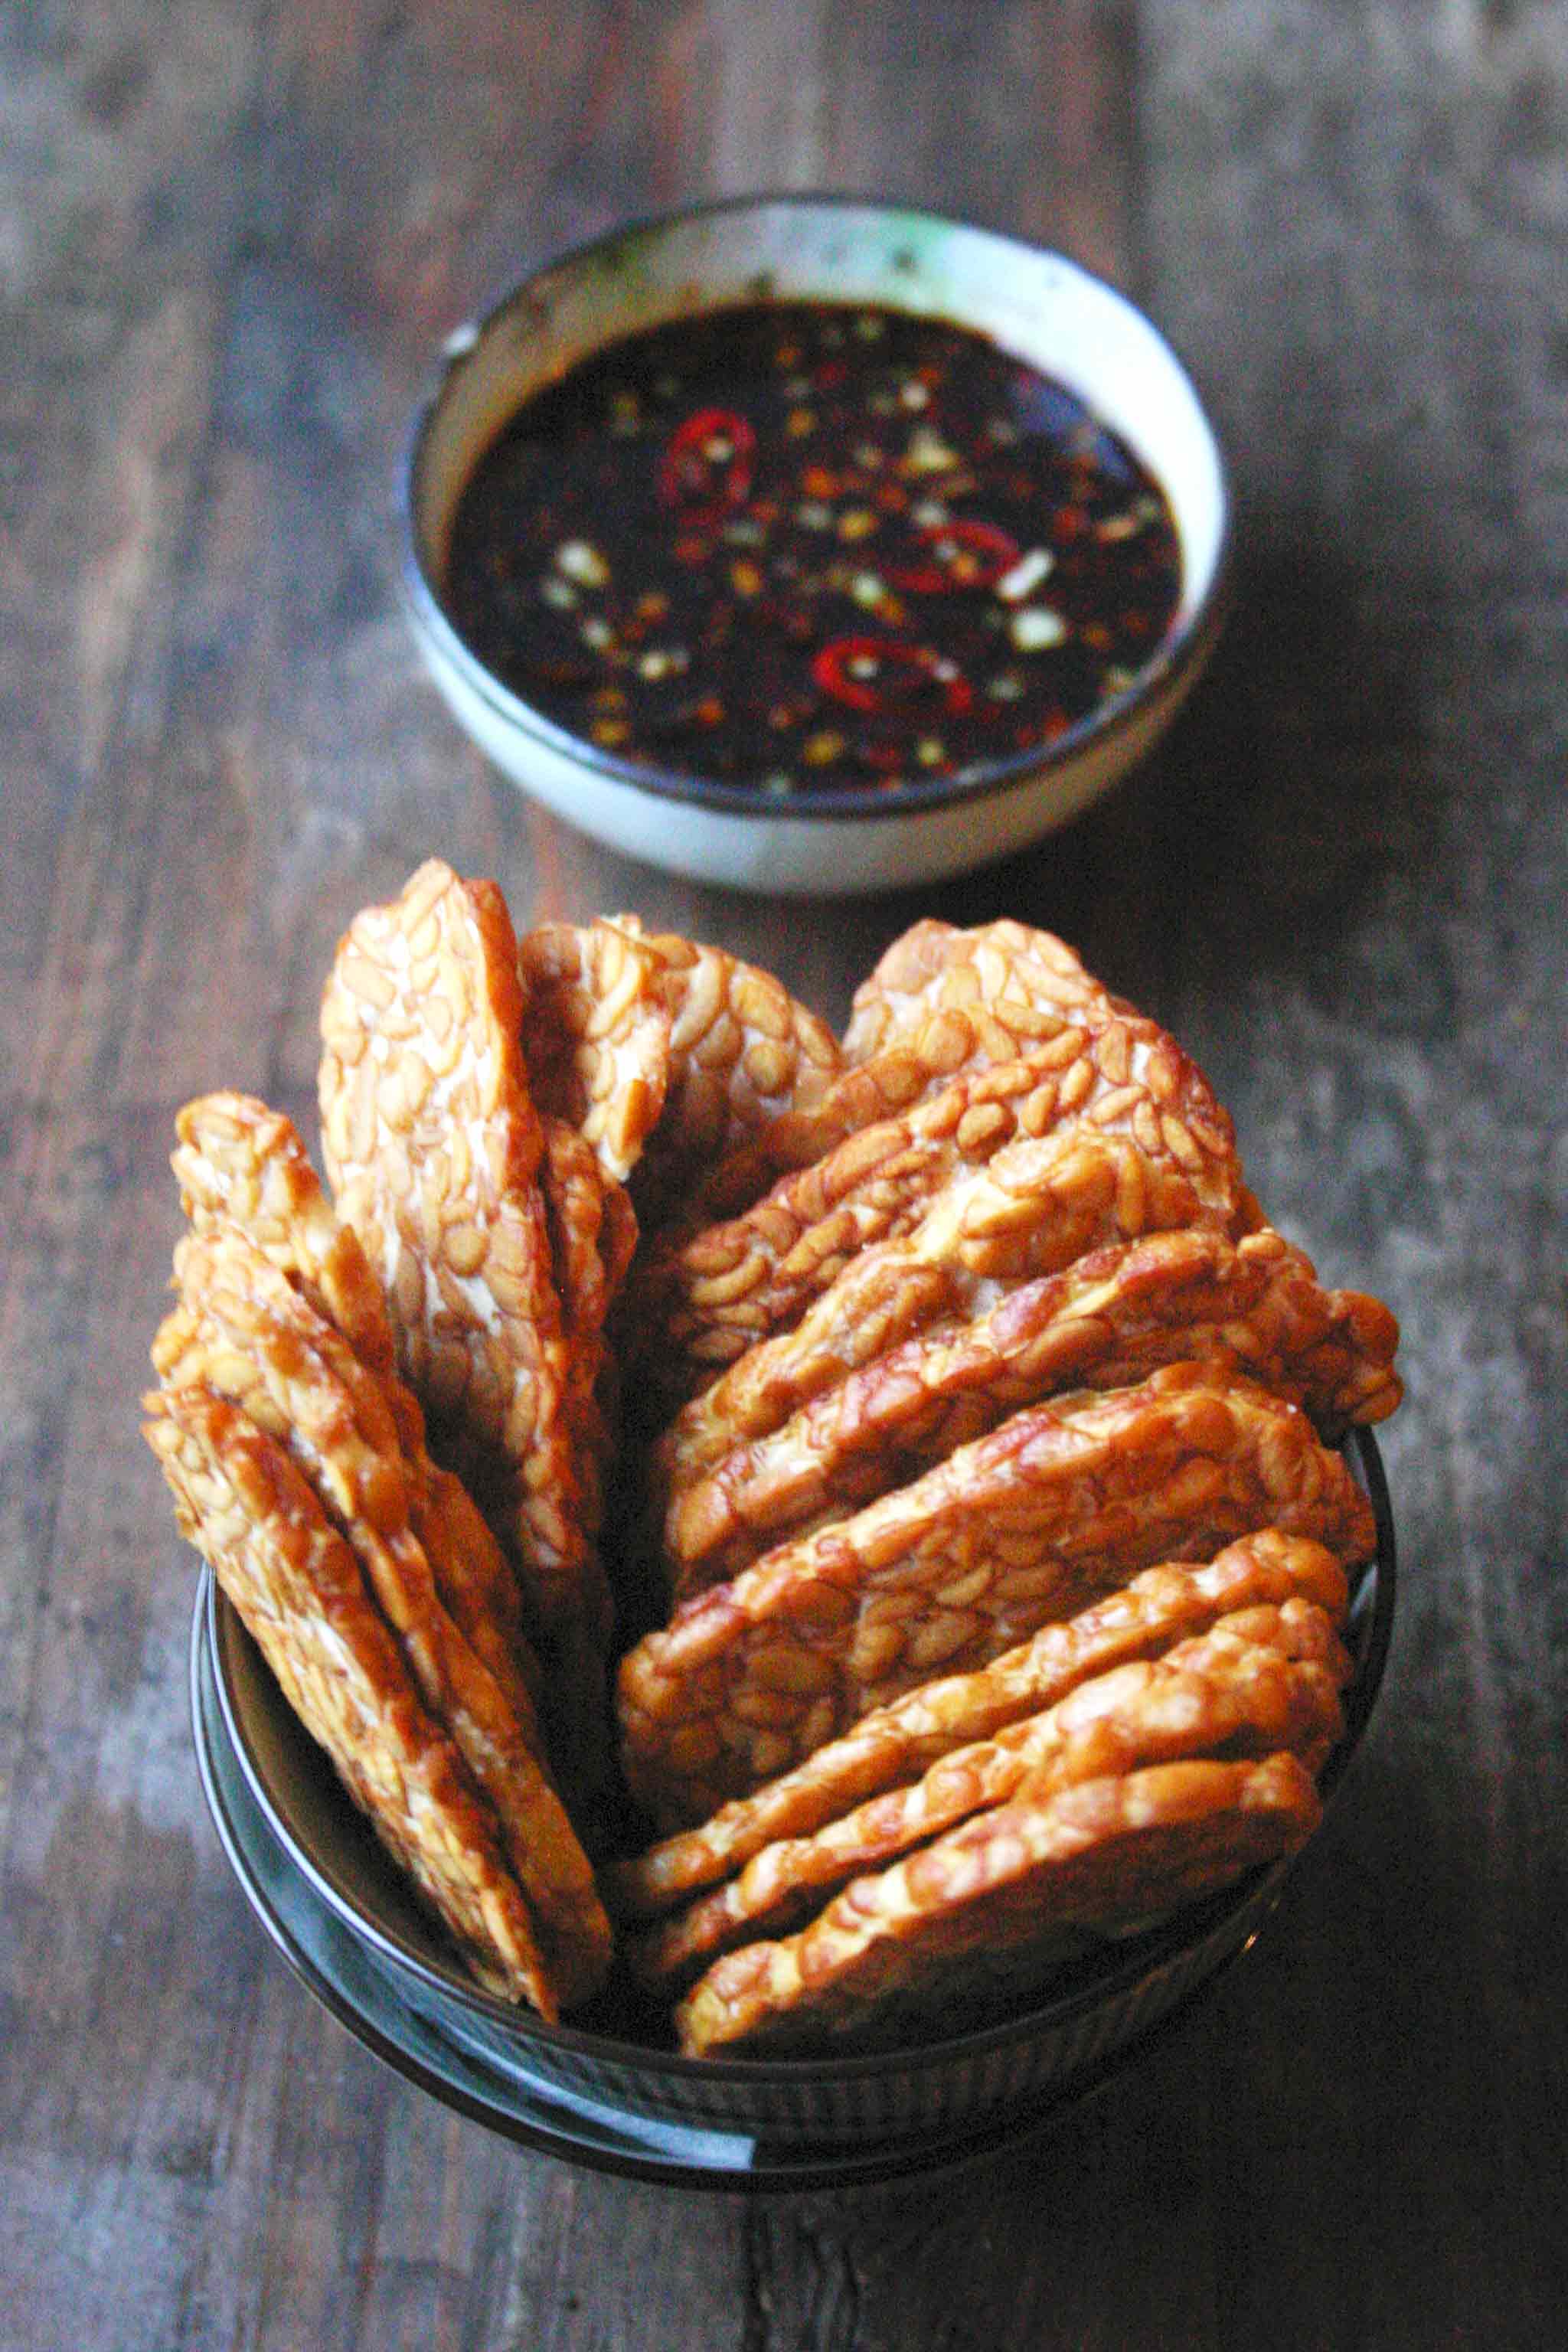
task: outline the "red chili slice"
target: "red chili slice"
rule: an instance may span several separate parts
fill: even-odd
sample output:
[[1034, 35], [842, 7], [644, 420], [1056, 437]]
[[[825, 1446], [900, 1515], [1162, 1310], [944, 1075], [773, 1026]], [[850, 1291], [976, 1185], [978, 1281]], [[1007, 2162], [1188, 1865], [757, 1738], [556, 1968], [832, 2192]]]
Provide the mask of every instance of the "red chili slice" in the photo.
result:
[[[898, 639], [869, 636], [837, 637], [821, 647], [813, 659], [813, 676], [822, 690], [851, 709], [878, 715], [900, 707], [918, 686], [933, 684], [941, 688], [947, 712], [958, 716], [973, 707], [973, 689], [960, 672], [930, 649]], [[866, 676], [854, 675], [856, 665], [867, 665]]]
[[933, 549], [948, 542], [962, 552], [964, 562], [929, 562], [900, 567], [883, 565], [883, 577], [897, 590], [922, 594], [938, 593], [953, 587], [990, 590], [1021, 560], [1022, 551], [1015, 539], [1001, 527], [978, 520], [960, 520], [921, 528], [918, 535], [921, 544]]
[[[740, 413], [712, 406], [692, 413], [671, 435], [661, 456], [657, 475], [658, 492], [663, 505], [679, 509], [683, 521], [695, 524], [715, 520], [744, 503], [752, 485], [756, 438], [752, 424]], [[717, 460], [708, 454], [705, 445], [715, 438], [729, 443], [730, 456]]]

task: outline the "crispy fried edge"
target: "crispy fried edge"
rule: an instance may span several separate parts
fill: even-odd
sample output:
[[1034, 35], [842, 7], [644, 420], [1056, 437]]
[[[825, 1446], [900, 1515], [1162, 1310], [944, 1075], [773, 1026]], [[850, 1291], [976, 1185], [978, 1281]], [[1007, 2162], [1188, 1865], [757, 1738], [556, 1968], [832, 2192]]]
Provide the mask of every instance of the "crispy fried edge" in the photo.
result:
[[857, 1879], [796, 1937], [748, 1946], [716, 1961], [676, 2011], [677, 2035], [687, 2054], [767, 2047], [864, 2030], [886, 2004], [918, 2005], [936, 2024], [980, 1971], [1011, 1950], [1019, 1963], [1054, 1961], [1065, 1931], [1117, 1932], [1218, 1888], [1301, 1845], [1322, 1811], [1312, 1779], [1294, 1756], [1271, 1755], [1258, 1762], [1189, 1760], [1037, 1791], [1026, 1779], [1012, 1802], [975, 1817], [879, 1874]]
[[[619, 1693], [623, 1768], [635, 1795], [670, 1826], [759, 1783], [941, 1664], [980, 1664], [1046, 1621], [1067, 1614], [1161, 1556], [1148, 1546], [1177, 1539], [1159, 1520], [1185, 1519], [1194, 1547], [1247, 1533], [1227, 1496], [1213, 1494], [1216, 1466], [1243, 1468], [1258, 1492], [1256, 1525], [1282, 1520], [1354, 1558], [1369, 1558], [1376, 1538], [1371, 1507], [1340, 1457], [1322, 1447], [1300, 1410], [1208, 1365], [1175, 1364], [1131, 1390], [1062, 1398], [1021, 1412], [912, 1483], [810, 1538], [779, 1546], [733, 1580], [697, 1594], [622, 1660]], [[1038, 1563], [1006, 1568], [1008, 1630], [978, 1606], [973, 1553], [1006, 1507], [1032, 1517]], [[940, 1649], [913, 1631], [927, 1611], [900, 1608], [904, 1586], [926, 1587], [940, 1572], [944, 1590], [962, 1580], [961, 1643], [942, 1625]], [[754, 1686], [766, 1696], [766, 1722], [744, 1741], [735, 1738], [738, 1699]], [[1058, 1509], [1048, 1542], [1037, 1502], [1043, 1477], [1074, 1513], [1070, 1546]], [[1138, 1421], [1163, 1469], [1153, 1477], [1118, 1437]], [[785, 1683], [773, 1658], [787, 1627], [789, 1644], [812, 1653]], [[874, 1601], [879, 1615], [869, 1650], [861, 1638], [862, 1620]], [[970, 1533], [956, 1559], [942, 1558], [952, 1537]], [[704, 1708], [691, 1703], [705, 1681], [717, 1695]]]
[[489, 1988], [528, 2001], [550, 2021], [559, 2014], [558, 2000], [538, 1945], [531, 1913], [506, 1860], [499, 1829], [446, 1730], [426, 1713], [391, 1633], [369, 1600], [358, 1561], [304, 1476], [282, 1449], [236, 1407], [201, 1389], [159, 1390], [146, 1398], [144, 1432], [173, 1490], [181, 1532], [200, 1550], [256, 1640], [289, 1704], [395, 1860], [435, 1909]]
[[789, 1771], [604, 1874], [605, 1892], [617, 1916], [630, 1919], [653, 1917], [714, 1885], [775, 1840], [810, 1834], [839, 1813], [919, 1772], [952, 1748], [997, 1735], [1006, 1726], [1055, 1704], [1081, 1681], [1204, 1633], [1221, 1616], [1301, 1597], [1322, 1608], [1332, 1623], [1342, 1622], [1349, 1600], [1346, 1572], [1325, 1546], [1268, 1528], [1229, 1543], [1207, 1564], [1157, 1564], [1068, 1620], [1046, 1625], [1026, 1642], [977, 1671], [934, 1678], [868, 1715]]
[[217, 1226], [189, 1235], [175, 1253], [183, 1302], [154, 1341], [154, 1363], [168, 1386], [202, 1387], [235, 1404], [289, 1453], [361, 1564], [368, 1594], [387, 1624], [428, 1711], [447, 1731], [500, 1824], [514, 1874], [525, 1894], [563, 2002], [573, 2006], [597, 1986], [608, 1963], [611, 1936], [586, 1857], [543, 1768], [532, 1710], [521, 1717], [506, 1690], [445, 1606], [408, 1510], [409, 1492], [393, 1424], [374, 1381], [334, 1329], [237, 1226]]
[[1004, 1727], [991, 1739], [948, 1751], [917, 1780], [875, 1796], [806, 1837], [776, 1842], [635, 1948], [634, 1965], [651, 1981], [686, 1982], [723, 1949], [798, 1927], [854, 1876], [889, 1863], [973, 1814], [1010, 1801], [1027, 1774], [1039, 1790], [1194, 1757], [1233, 1761], [1288, 1750], [1315, 1774], [1343, 1729], [1338, 1696], [1350, 1666], [1323, 1612], [1306, 1602], [1311, 1621], [1266, 1609], [1250, 1609], [1244, 1627], [1226, 1620], [1153, 1659], [1125, 1663], [1083, 1682], [1047, 1710]]

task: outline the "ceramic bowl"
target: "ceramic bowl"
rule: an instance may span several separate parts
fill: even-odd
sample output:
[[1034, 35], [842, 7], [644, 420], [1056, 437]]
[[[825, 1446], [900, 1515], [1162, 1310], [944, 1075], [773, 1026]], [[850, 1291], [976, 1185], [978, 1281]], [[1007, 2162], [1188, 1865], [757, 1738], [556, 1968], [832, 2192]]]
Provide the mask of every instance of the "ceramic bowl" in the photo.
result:
[[[193, 1627], [193, 1702], [197, 1750], [210, 1809], [230, 1860], [257, 1916], [288, 1961], [352, 2032], [410, 2079], [499, 2133], [575, 2161], [689, 2186], [773, 2189], [875, 2180], [946, 2162], [1033, 2127], [1126, 2062], [1157, 2027], [1254, 1940], [1284, 1888], [1290, 1864], [1275, 1864], [1135, 1937], [1111, 1941], [1039, 1993], [910, 2047], [824, 2057], [691, 2059], [675, 2053], [658, 2021], [623, 1990], [568, 2023], [552, 2027], [480, 1991], [408, 1891], [289, 1710], [232, 1608], [206, 1578]], [[1378, 1529], [1377, 1555], [1355, 1580], [1347, 1634], [1354, 1672], [1344, 1696], [1346, 1731], [1321, 1779], [1331, 1799], [1363, 1735], [1383, 1677], [1395, 1605], [1394, 1538], [1377, 1449], [1367, 1433], [1353, 1433], [1346, 1453], [1373, 1501]]]
[[[624, 227], [544, 267], [447, 340], [438, 380], [417, 418], [405, 472], [404, 589], [412, 627], [431, 674], [460, 723], [507, 776], [574, 825], [631, 856], [696, 878], [774, 893], [847, 894], [939, 879], [1016, 850], [1074, 817], [1152, 749], [1193, 685], [1218, 632], [1228, 534], [1228, 496], [1222, 454], [1193, 384], [1156, 328], [1125, 298], [1066, 258], [1005, 236], [918, 211], [850, 198], [794, 195], [721, 203]], [[867, 302], [947, 319], [979, 331], [1074, 392], [1138, 456], [1166, 490], [1183, 549], [1180, 604], [1163, 642], [1126, 691], [1100, 705], [1053, 745], [974, 766], [952, 779], [913, 781], [879, 791], [798, 794], [785, 813], [755, 790], [617, 757], [579, 739], [502, 685], [460, 638], [443, 608], [441, 587], [453, 511], [477, 461], [528, 395], [607, 342], [646, 328], [722, 306], [766, 299]]]

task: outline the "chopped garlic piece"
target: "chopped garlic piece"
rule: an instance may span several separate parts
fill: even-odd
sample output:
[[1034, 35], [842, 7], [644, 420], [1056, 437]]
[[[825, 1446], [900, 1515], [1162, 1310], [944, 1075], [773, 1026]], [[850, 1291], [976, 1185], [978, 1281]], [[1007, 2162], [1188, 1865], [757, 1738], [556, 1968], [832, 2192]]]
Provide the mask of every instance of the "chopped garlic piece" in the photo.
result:
[[931, 427], [922, 425], [914, 431], [902, 464], [906, 473], [920, 474], [946, 471], [959, 465], [958, 456]]
[[1015, 614], [1010, 623], [1009, 633], [1016, 646], [1022, 651], [1038, 651], [1061, 644], [1068, 634], [1067, 625], [1059, 614], [1046, 606], [1027, 606]]
[[556, 551], [554, 559], [557, 570], [568, 579], [588, 588], [599, 588], [607, 584], [611, 575], [609, 566], [599, 551], [584, 541], [574, 540], [563, 542]]
[[995, 593], [1006, 603], [1019, 603], [1055, 569], [1055, 558], [1049, 550], [1037, 548], [1028, 551], [995, 583]]

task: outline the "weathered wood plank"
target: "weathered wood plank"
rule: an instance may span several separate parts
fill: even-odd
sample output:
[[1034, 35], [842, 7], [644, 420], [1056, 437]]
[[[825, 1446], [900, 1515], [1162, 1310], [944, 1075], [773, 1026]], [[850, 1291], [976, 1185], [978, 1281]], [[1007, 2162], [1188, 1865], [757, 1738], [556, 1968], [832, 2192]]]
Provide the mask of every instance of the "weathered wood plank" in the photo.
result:
[[[1297, 2345], [1542, 2344], [1563, 2304], [1563, 1759], [1568, 1298], [1563, 1294], [1563, 723], [1568, 29], [1552, 6], [1099, 5], [1081, 0], [751, 9], [731, 0], [372, 8], [360, 0], [47, 5], [0, 26], [0, 283], [10, 364], [0, 377], [0, 2346], [585, 2347]], [[917, 912], [1045, 920], [1191, 1042], [1235, 1111], [1257, 1189], [1334, 1277], [1384, 1290], [1405, 1315], [1411, 1401], [1387, 1442], [1407, 1566], [1388, 1696], [1342, 1803], [1257, 1953], [1139, 2067], [1033, 2144], [948, 2182], [751, 2209], [579, 2174], [507, 2148], [391, 2078], [306, 1999], [261, 1942], [203, 1816], [184, 1718], [189, 1577], [132, 1411], [176, 1220], [165, 1159], [178, 1099], [218, 1079], [260, 1088], [310, 1124], [318, 982], [340, 929], [432, 848], [504, 881], [519, 917], [619, 906], [737, 947], [834, 1015], [885, 940]], [[1164, 754], [1068, 835], [950, 888], [802, 913], [648, 873], [529, 809], [468, 751], [418, 670], [396, 611], [395, 480], [406, 418], [439, 335], [552, 247], [648, 205], [753, 184], [878, 187], [1056, 241], [1145, 298], [1191, 362], [1229, 441], [1242, 499], [1237, 614], [1226, 648]]]

